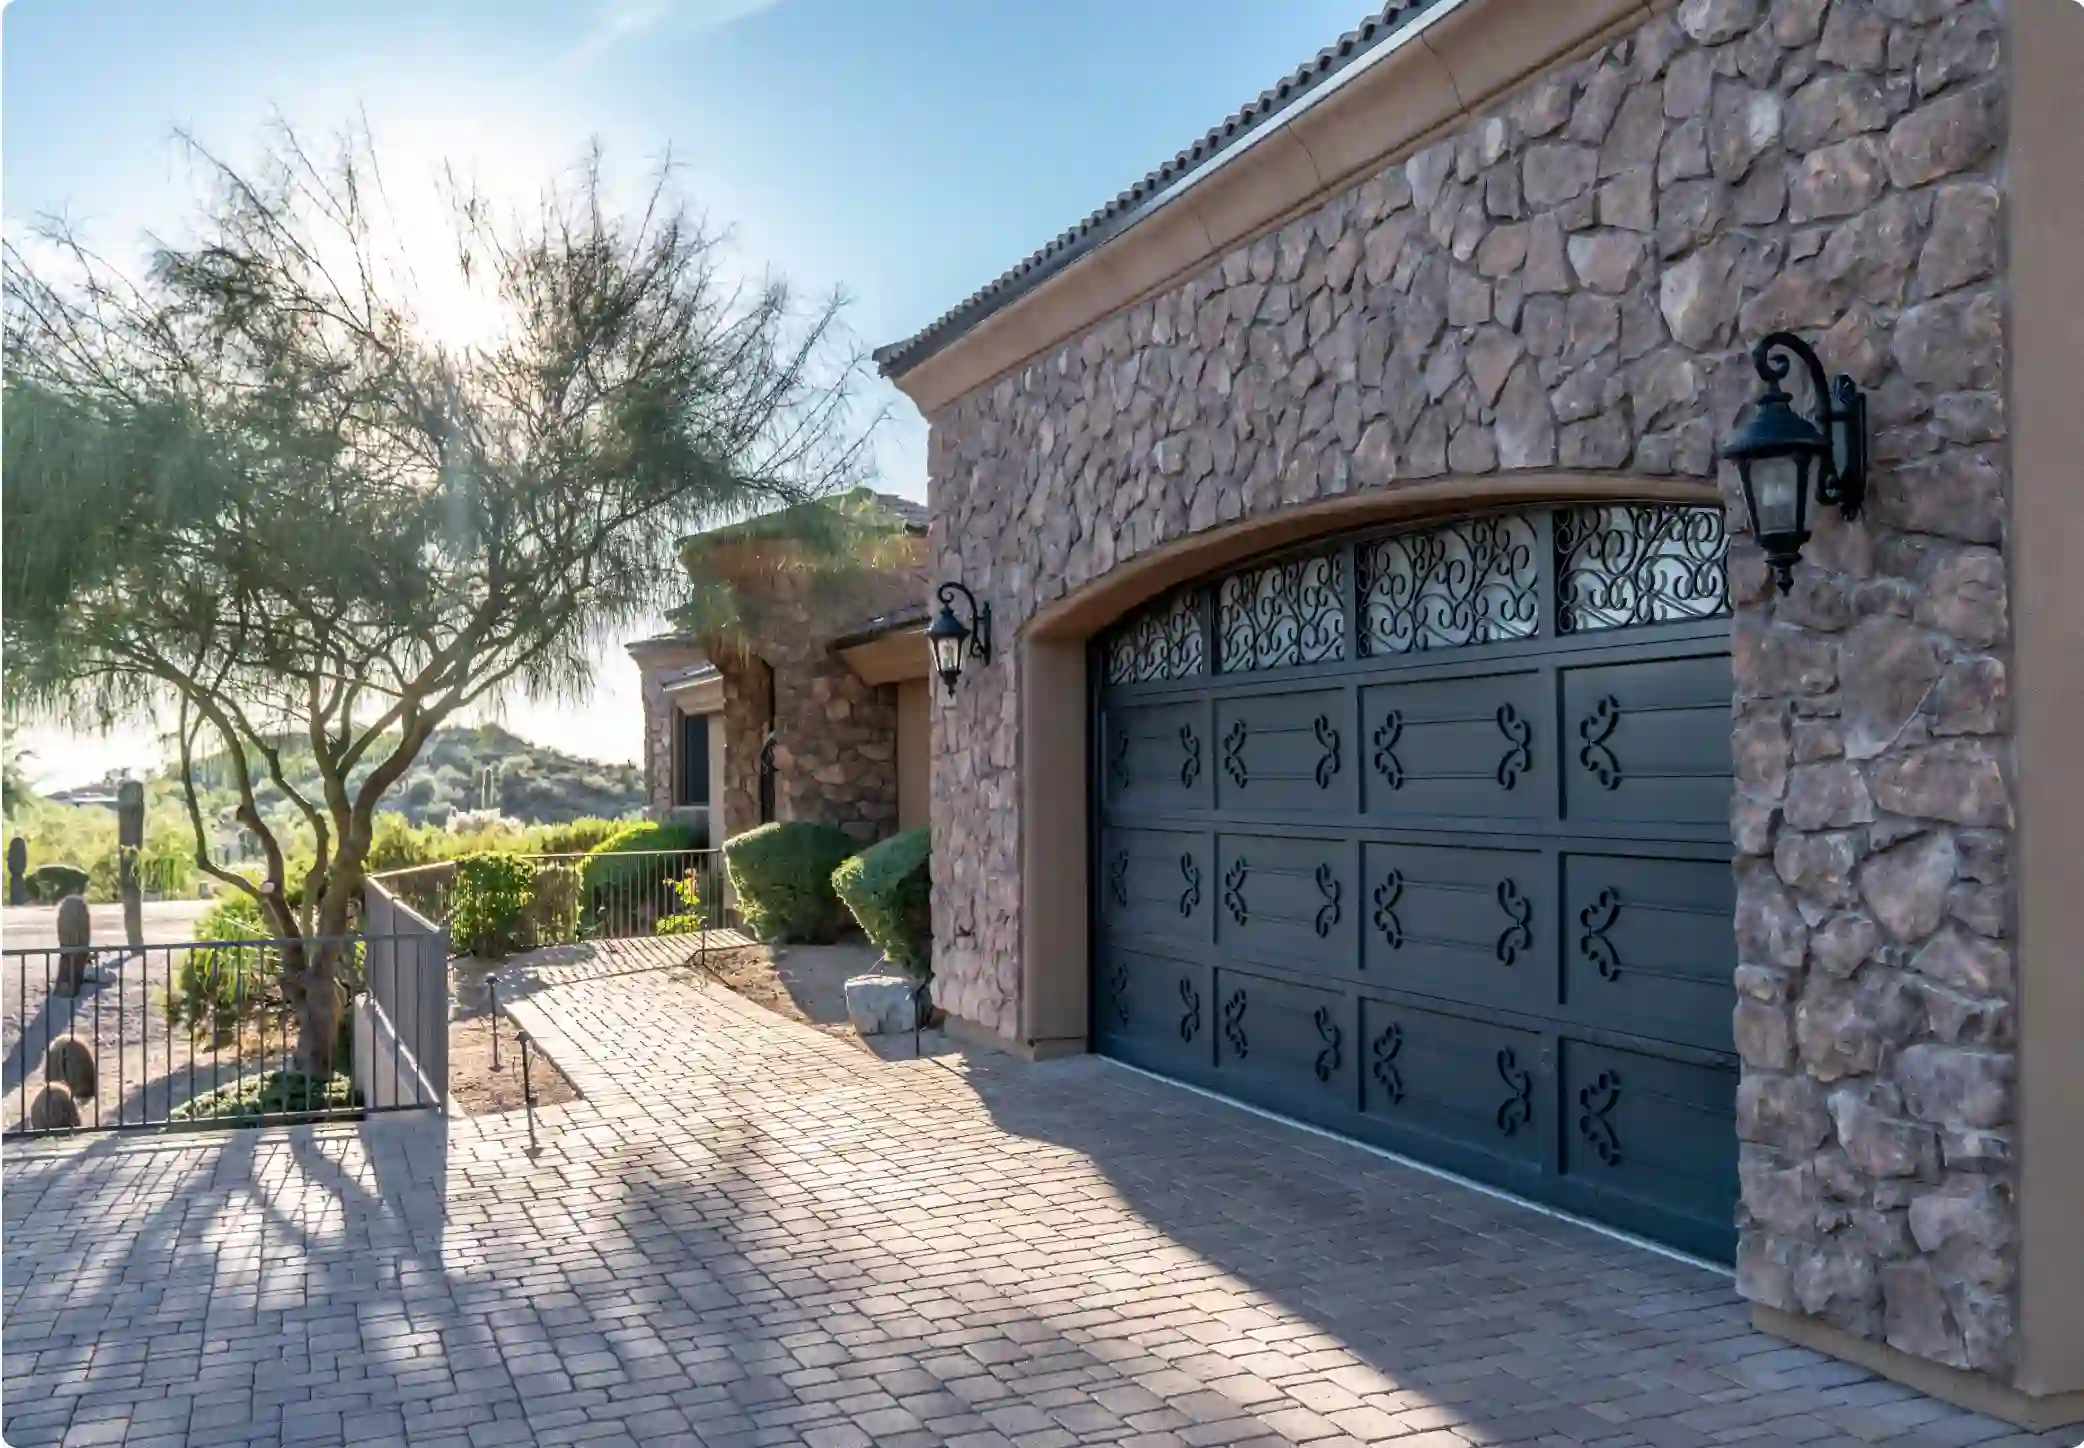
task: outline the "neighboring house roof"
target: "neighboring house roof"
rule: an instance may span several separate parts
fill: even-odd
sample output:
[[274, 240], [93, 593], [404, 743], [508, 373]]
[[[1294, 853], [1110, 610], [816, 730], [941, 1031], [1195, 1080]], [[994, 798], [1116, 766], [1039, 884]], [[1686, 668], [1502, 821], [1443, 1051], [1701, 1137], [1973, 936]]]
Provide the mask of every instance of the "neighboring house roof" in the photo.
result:
[[714, 665], [705, 663], [665, 671], [660, 674], [658, 682], [668, 692], [705, 683], [719, 676], [719, 671]]
[[1386, 6], [1158, 168], [913, 336], [875, 351], [873, 356], [884, 378], [898, 377], [1076, 260], [1124, 232], [1172, 198], [1174, 188], [1196, 170], [1243, 145], [1363, 57], [1374, 45], [1415, 17], [1447, 0], [1392, 0]]
[[[924, 505], [898, 495], [863, 489], [863, 493], [886, 515], [908, 535], [925, 537], [928, 527], [928, 511]], [[761, 514], [681, 538], [678, 543], [685, 545], [699, 539], [727, 541], [739, 537], [758, 537], [778, 520], [786, 517], [798, 507], [812, 507], [818, 504], [806, 503]]]
[[833, 640], [831, 647], [838, 650], [854, 647], [897, 632], [924, 626], [928, 619], [929, 609], [923, 602], [876, 616]]

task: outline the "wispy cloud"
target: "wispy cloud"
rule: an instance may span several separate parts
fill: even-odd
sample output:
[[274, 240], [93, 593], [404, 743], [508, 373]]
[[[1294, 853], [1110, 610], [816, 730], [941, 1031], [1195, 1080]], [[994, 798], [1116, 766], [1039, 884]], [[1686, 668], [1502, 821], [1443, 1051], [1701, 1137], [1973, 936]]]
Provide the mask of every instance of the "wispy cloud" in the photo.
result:
[[715, 29], [777, 5], [781, 0], [607, 0], [597, 8], [595, 22], [567, 58], [573, 66], [583, 66], [638, 38], [662, 28], [670, 22], [692, 33]]

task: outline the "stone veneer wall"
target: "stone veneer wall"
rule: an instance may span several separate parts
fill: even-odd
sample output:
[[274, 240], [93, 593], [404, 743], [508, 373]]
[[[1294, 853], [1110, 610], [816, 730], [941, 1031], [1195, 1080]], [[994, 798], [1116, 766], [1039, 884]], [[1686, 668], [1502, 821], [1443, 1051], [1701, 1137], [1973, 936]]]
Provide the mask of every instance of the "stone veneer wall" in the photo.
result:
[[[1768, 330], [1794, 327], [1870, 390], [1878, 457], [1867, 518], [1852, 527], [1825, 521], [1790, 598], [1768, 597], [1756, 547], [1733, 545], [1738, 877], [1742, 1292], [1938, 1362], [2005, 1374], [2013, 1328], [2012, 993], [2001, 237], [2002, 18], [1981, 0], [1687, 0], [1626, 38], [1531, 83], [1478, 121], [1162, 294], [952, 404], [931, 419], [930, 480], [937, 571], [987, 591], [1007, 639], [1037, 610], [1162, 542], [1308, 500], [1420, 478], [1551, 468], [1710, 476], [1716, 441], [1760, 388], [1745, 349]], [[1010, 1036], [1020, 1024], [1019, 675], [1011, 659], [978, 670], [935, 716], [936, 972], [949, 1009]]]
[[665, 818], [675, 806], [672, 777], [676, 746], [677, 711], [661, 685], [654, 669], [642, 667], [640, 687], [644, 717], [646, 803], [648, 812], [655, 818]]

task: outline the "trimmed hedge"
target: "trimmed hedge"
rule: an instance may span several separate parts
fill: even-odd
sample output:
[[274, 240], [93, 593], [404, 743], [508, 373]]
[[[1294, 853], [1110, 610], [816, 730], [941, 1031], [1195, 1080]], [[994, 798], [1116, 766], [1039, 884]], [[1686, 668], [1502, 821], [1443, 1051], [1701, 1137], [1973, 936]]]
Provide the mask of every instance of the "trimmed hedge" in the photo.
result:
[[916, 977], [930, 973], [931, 946], [929, 829], [921, 827], [896, 834], [843, 862], [832, 874], [832, 886], [871, 941], [882, 949], [885, 959]]
[[[582, 868], [581, 891], [589, 897], [601, 887], [647, 881], [660, 876], [659, 862], [640, 857], [643, 851], [692, 851], [702, 848], [702, 837], [689, 826], [669, 822], [637, 821], [619, 828], [588, 851]], [[617, 855], [639, 855], [634, 859], [616, 860]]]
[[759, 939], [776, 943], [828, 943], [835, 939], [847, 918], [833, 887], [833, 872], [859, 848], [853, 839], [835, 827], [806, 822], [765, 824], [731, 839], [723, 847], [731, 884], [746, 921]]
[[512, 854], [497, 853], [467, 856], [457, 860], [449, 923], [453, 948], [460, 953], [486, 959], [503, 958], [520, 943], [537, 876], [537, 864], [530, 858]]

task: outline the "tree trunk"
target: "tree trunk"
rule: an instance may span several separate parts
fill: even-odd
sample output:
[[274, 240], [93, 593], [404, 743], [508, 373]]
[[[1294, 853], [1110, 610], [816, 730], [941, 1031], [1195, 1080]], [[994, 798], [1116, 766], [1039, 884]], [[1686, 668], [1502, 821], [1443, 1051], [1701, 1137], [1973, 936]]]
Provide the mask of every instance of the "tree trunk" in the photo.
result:
[[335, 861], [326, 881], [315, 921], [317, 937], [303, 941], [294, 954], [284, 954], [284, 989], [298, 1020], [298, 1038], [293, 1059], [294, 1068], [302, 1074], [326, 1078], [347, 1065], [335, 1059], [346, 995], [340, 979], [356, 943], [347, 937], [351, 926], [352, 892], [361, 880], [360, 862]]

